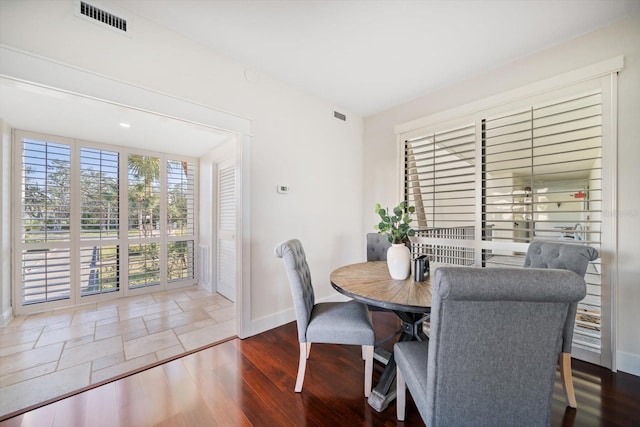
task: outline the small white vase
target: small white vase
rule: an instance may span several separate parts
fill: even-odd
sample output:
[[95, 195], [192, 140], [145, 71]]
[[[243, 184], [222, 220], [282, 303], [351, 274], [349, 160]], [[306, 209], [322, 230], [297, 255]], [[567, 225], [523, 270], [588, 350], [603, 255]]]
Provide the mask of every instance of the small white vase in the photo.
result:
[[403, 280], [407, 279], [410, 273], [410, 249], [404, 244], [394, 244], [387, 250], [387, 263], [390, 275], [394, 279], [399, 280]]

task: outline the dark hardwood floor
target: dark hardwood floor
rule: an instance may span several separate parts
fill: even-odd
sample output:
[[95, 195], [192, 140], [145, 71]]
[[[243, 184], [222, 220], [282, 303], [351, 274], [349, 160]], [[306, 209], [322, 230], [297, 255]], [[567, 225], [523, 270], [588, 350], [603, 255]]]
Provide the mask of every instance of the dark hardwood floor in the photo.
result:
[[[273, 330], [245, 340], [235, 339], [42, 407], [2, 422], [0, 426], [186, 426], [357, 426], [419, 426], [424, 425], [411, 400], [407, 404], [407, 418], [404, 423], [396, 421], [395, 403], [380, 414], [369, 407], [363, 395], [363, 364], [358, 346], [313, 345], [302, 393], [293, 393], [299, 348], [295, 324], [291, 323]], [[640, 377], [610, 371], [584, 362], [574, 361], [573, 368], [578, 410], [566, 409], [559, 376], [554, 390], [552, 426], [640, 426]], [[393, 314], [375, 311], [374, 322], [381, 337], [390, 332], [397, 324]], [[374, 383], [382, 371], [382, 366], [375, 366]]]

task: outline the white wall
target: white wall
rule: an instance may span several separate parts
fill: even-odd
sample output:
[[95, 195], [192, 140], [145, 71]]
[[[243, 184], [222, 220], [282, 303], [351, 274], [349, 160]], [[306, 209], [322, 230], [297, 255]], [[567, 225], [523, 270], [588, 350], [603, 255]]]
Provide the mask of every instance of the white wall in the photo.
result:
[[[362, 216], [362, 119], [337, 106], [286, 85], [258, 72], [255, 84], [246, 79], [244, 66], [129, 13], [130, 38], [73, 16], [73, 0], [61, 1], [13, 1], [0, 3], [0, 40], [5, 45], [117, 79], [250, 118], [252, 122], [250, 157], [251, 301], [252, 332], [258, 332], [294, 317], [288, 282], [281, 263], [273, 254], [275, 244], [295, 236], [302, 241], [309, 257], [317, 298], [323, 298], [334, 294], [328, 280], [330, 271], [343, 264], [364, 259]], [[286, 184], [294, 189], [288, 195], [276, 195], [276, 184]], [[334, 108], [347, 114], [346, 123], [333, 118]]]
[[640, 199], [637, 185], [640, 180], [640, 143], [640, 46], [640, 16], [634, 16], [622, 22], [512, 63], [452, 87], [419, 98], [413, 101], [365, 119], [364, 134], [365, 147], [364, 154], [364, 224], [374, 224], [374, 216], [370, 208], [377, 201], [391, 203], [398, 198], [397, 146], [393, 126], [491, 96], [623, 54], [626, 64], [619, 76], [618, 103], [618, 219], [617, 252], [618, 273], [616, 319], [617, 323], [615, 355], [618, 369], [640, 375], [640, 281], [640, 227]]
[[12, 195], [11, 184], [11, 134], [9, 126], [0, 118], [0, 127], [1, 133], [0, 138], [0, 244], [2, 256], [0, 258], [0, 326], [5, 325], [11, 318], [11, 294], [10, 285], [11, 273], [10, 266], [11, 258], [10, 254], [11, 234], [11, 199]]

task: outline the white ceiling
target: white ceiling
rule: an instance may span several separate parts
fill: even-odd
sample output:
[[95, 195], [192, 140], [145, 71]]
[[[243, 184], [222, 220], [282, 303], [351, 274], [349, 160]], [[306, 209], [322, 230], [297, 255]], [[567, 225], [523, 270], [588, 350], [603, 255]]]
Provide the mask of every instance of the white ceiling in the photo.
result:
[[[231, 138], [231, 134], [219, 130], [180, 119], [140, 110], [61, 91], [12, 80], [0, 77], [0, 116], [13, 128], [85, 140], [185, 156], [200, 157], [211, 151], [215, 146]], [[122, 128], [119, 123], [127, 123], [130, 127]]]
[[[364, 116], [376, 113], [458, 82], [601, 27], [632, 14], [640, 14], [640, 0], [502, 0], [498, 1], [372, 0], [260, 0], [112, 0], [109, 5], [137, 14], [197, 41], [242, 63], [330, 101], [336, 106]], [[213, 129], [172, 118], [128, 108], [54, 90], [0, 79], [0, 115], [11, 127], [64, 135], [75, 138], [198, 157], [231, 136]], [[130, 123], [132, 128], [124, 129], [117, 125], [122, 121]], [[188, 139], [191, 144], [175, 144]]]
[[117, 0], [113, 3], [205, 45], [240, 62], [330, 101], [359, 115], [368, 116], [464, 80], [592, 31], [633, 14], [640, 14], [640, 1], [636, 0], [438, 0], [260, 0]]

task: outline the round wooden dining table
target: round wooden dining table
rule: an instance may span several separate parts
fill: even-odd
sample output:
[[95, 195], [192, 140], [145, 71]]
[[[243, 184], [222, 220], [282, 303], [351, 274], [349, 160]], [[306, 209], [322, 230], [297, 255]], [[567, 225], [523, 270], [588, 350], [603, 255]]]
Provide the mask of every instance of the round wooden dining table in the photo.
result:
[[[405, 312], [421, 313], [428, 312], [431, 306], [431, 275], [426, 276], [424, 281], [420, 282], [414, 281], [412, 274], [405, 280], [392, 279], [389, 273], [386, 261], [370, 261], [341, 267], [331, 272], [330, 279], [333, 287], [339, 292], [356, 300], [378, 307]], [[437, 268], [432, 262], [431, 269]]]
[[[392, 279], [389, 273], [386, 261], [371, 261], [344, 266], [337, 269], [330, 274], [330, 280], [334, 289], [342, 294], [365, 304], [391, 310], [402, 320], [402, 330], [398, 341], [424, 341], [428, 339], [423, 330], [423, 322], [429, 319], [432, 298], [431, 287], [431, 278], [434, 270], [439, 266], [433, 263], [430, 268], [431, 274], [426, 276], [424, 281], [416, 282], [411, 274], [406, 280]], [[368, 398], [368, 404], [379, 412], [385, 409], [395, 397], [396, 391], [394, 385], [396, 373], [396, 365], [392, 353], [385, 355], [383, 359], [387, 361], [383, 374]], [[383, 350], [376, 347], [376, 353]]]

